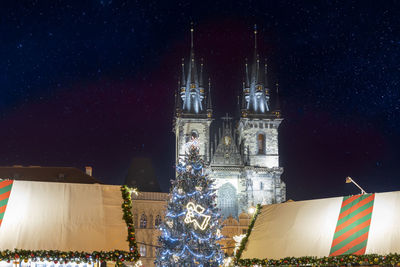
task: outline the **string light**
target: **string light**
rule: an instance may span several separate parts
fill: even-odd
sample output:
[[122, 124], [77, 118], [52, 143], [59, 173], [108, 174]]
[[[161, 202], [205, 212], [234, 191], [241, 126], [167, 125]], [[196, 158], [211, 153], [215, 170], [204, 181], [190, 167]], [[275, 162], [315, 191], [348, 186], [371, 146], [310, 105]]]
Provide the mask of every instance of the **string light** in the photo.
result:
[[137, 188], [130, 188], [128, 189], [130, 194], [132, 195], [133, 194], [136, 196], [138, 196], [139, 192]]

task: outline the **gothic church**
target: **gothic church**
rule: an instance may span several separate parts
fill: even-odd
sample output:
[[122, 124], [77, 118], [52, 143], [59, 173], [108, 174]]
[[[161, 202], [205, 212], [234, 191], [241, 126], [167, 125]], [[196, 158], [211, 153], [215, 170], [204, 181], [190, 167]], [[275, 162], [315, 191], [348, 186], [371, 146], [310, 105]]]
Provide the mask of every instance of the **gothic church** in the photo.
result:
[[254, 52], [252, 62], [245, 64], [245, 79], [241, 96], [240, 117], [235, 125], [232, 118], [228, 116], [222, 117], [222, 127], [215, 131], [211, 132], [211, 125], [215, 123], [212, 112], [212, 104], [210, 94], [211, 86], [209, 81], [206, 87], [203, 80], [203, 62], [198, 63], [195, 57], [193, 42], [193, 27], [191, 33], [191, 48], [188, 62], [182, 61], [182, 76], [175, 95], [175, 114], [173, 131], [176, 137], [176, 162], [185, 155], [185, 144], [192, 136], [196, 136], [200, 143], [200, 154], [207, 164], [207, 169], [209, 176], [215, 179], [217, 194], [217, 204], [224, 218], [231, 216], [237, 218], [240, 213], [247, 212], [248, 208], [257, 204], [264, 204], [279, 203], [286, 200], [286, 184], [280, 179], [283, 169], [279, 164], [278, 137], [278, 129], [282, 119], [280, 115], [279, 100], [272, 110], [270, 104], [270, 88], [267, 75], [267, 65], [262, 66], [257, 49], [257, 30], [254, 31]]

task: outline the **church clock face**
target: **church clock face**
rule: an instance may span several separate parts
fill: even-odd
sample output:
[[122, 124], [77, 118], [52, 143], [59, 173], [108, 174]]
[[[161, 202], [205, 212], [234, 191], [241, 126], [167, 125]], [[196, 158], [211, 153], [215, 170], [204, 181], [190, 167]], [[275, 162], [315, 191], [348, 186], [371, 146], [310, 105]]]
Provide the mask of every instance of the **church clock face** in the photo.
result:
[[224, 139], [224, 143], [226, 146], [230, 145], [231, 142], [231, 138], [229, 136], [225, 136]]

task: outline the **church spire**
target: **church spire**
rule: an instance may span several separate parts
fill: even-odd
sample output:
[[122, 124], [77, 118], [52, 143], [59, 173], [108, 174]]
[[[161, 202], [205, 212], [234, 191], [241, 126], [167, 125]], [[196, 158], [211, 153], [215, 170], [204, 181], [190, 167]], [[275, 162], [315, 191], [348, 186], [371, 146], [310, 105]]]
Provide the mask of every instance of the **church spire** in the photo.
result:
[[268, 68], [267, 59], [265, 59], [264, 62], [265, 62], [264, 65], [264, 80], [265, 94], [268, 95], [269, 95], [269, 88], [270, 88], [268, 80]]
[[[260, 57], [258, 53], [257, 40], [257, 36], [258, 32], [256, 24], [254, 27], [254, 50], [253, 59], [250, 70], [246, 61], [246, 70], [245, 77], [246, 75], [245, 85], [243, 90], [244, 100], [247, 102], [242, 104], [242, 116], [245, 114], [265, 114], [270, 111], [269, 102], [269, 93], [266, 76], [267, 72], [266, 60], [263, 69], [261, 66]], [[246, 104], [246, 110], [243, 109]]]
[[[204, 114], [205, 110], [203, 105], [203, 101], [205, 94], [203, 84], [203, 63], [201, 60], [200, 69], [200, 73], [198, 72], [198, 68], [194, 50], [194, 33], [193, 22], [190, 29], [190, 50], [189, 61], [186, 69], [183, 61], [182, 64], [182, 69], [181, 96], [183, 103], [183, 113], [188, 114]], [[187, 70], [187, 74], [185, 74], [185, 69]]]
[[258, 33], [257, 29], [257, 25], [255, 23], [254, 28], [254, 45], [255, 51], [257, 54], [257, 33]]
[[194, 31], [193, 22], [191, 22], [191, 30], [190, 28], [191, 36], [191, 49], [193, 52], [194, 44], [193, 38], [194, 40], [193, 35]]

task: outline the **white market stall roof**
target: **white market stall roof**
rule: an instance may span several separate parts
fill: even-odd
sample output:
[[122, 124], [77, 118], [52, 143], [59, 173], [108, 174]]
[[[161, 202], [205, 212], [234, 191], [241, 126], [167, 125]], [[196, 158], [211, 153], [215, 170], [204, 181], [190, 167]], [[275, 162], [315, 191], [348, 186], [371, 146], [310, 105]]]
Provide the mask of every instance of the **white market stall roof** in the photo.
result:
[[369, 254], [386, 255], [390, 253], [400, 253], [400, 230], [399, 226], [400, 218], [400, 191], [392, 192], [371, 194], [292, 202], [263, 206], [258, 216], [241, 256], [241, 260], [252, 259], [282, 259], [288, 257], [295, 257], [314, 256], [318, 257], [337, 256], [352, 254], [360, 255]]
[[89, 253], [96, 251], [111, 251], [116, 250], [129, 251], [127, 223], [123, 218], [124, 213], [121, 206], [124, 201], [121, 195], [121, 187], [109, 185], [21, 181], [0, 181], [0, 251], [19, 249], [36, 251], [41, 250], [82, 251]]

